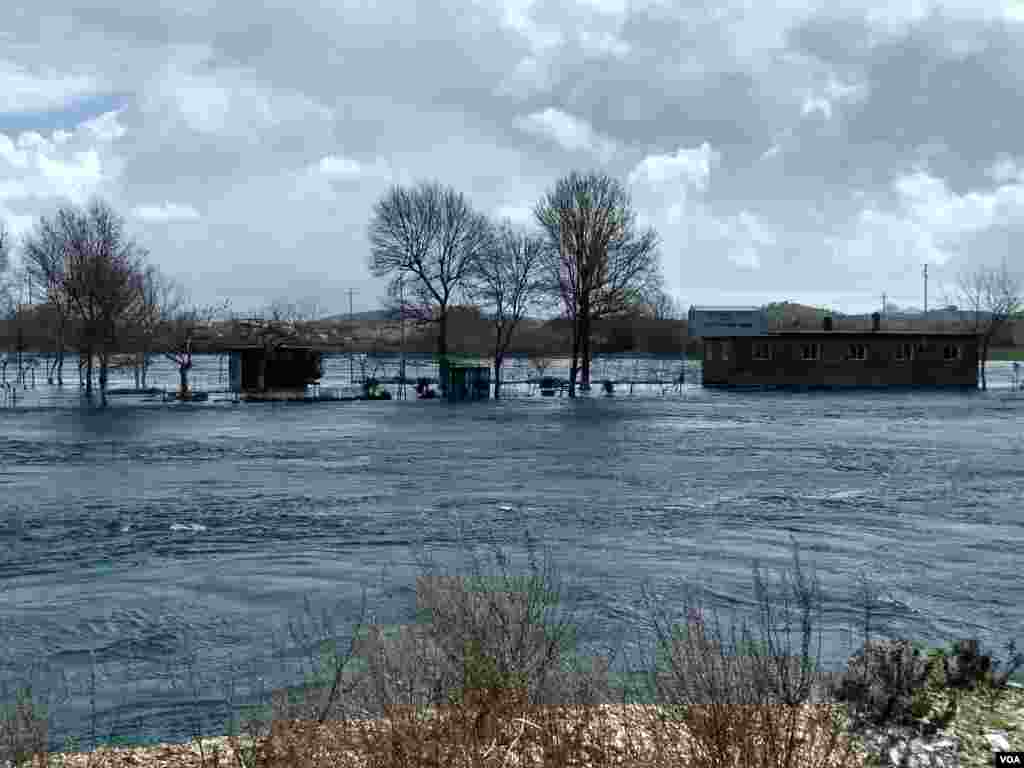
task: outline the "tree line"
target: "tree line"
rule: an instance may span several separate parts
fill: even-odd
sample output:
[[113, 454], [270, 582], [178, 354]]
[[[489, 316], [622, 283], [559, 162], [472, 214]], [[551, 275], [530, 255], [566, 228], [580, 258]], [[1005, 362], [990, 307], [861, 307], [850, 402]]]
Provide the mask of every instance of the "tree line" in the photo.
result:
[[[21, 313], [28, 314], [34, 324], [45, 326], [53, 341], [55, 355], [47, 373], [48, 381], [63, 386], [65, 354], [69, 348], [80, 352], [87, 398], [94, 395], [93, 366], [98, 361], [100, 403], [106, 406], [108, 373], [112, 355], [119, 349], [130, 348], [137, 351], [137, 386], [146, 387], [146, 375], [154, 356], [161, 353], [177, 364], [185, 390], [191, 363], [191, 341], [196, 325], [216, 317], [221, 308], [190, 306], [180, 285], [149, 261], [149, 252], [127, 234], [124, 219], [102, 200], [94, 200], [84, 207], [69, 205], [60, 207], [52, 217], [41, 217], [20, 242], [21, 261], [19, 269], [11, 268], [12, 239], [5, 228], [0, 228], [0, 271], [4, 276], [0, 297], [0, 306], [6, 319], [15, 319]], [[17, 301], [19, 295], [28, 302]]]
[[[531, 225], [517, 227], [507, 220], [495, 221], [476, 210], [465, 195], [434, 180], [393, 186], [374, 204], [368, 228], [370, 272], [388, 280], [388, 301], [401, 317], [419, 326], [436, 325], [442, 387], [446, 386], [451, 312], [468, 304], [484, 312], [490, 326], [490, 356], [494, 364], [495, 397], [501, 397], [501, 365], [524, 318], [553, 311], [568, 327], [571, 346], [569, 396], [575, 398], [577, 386], [589, 390], [595, 331], [602, 323], [647, 318], [680, 318], [680, 308], [664, 289], [657, 232], [639, 226], [626, 186], [608, 174], [574, 172], [558, 179], [533, 207]], [[128, 235], [122, 218], [105, 202], [96, 199], [83, 208], [63, 205], [52, 217], [42, 217], [20, 243], [21, 269], [11, 270], [12, 238], [0, 221], [0, 318], [18, 315], [17, 284], [26, 289], [36, 323], [45, 323], [53, 338], [55, 353], [47, 378], [62, 386], [65, 349], [76, 349], [85, 367], [86, 395], [93, 396], [92, 365], [98, 360], [100, 401], [105, 405], [108, 368], [113, 351], [130, 347], [137, 355], [136, 386], [146, 387], [146, 374], [153, 355], [164, 355], [175, 363], [186, 392], [196, 330], [218, 319], [235, 319], [228, 303], [202, 307], [190, 304], [181, 286], [149, 261], [149, 252]], [[984, 363], [993, 337], [1022, 312], [1019, 285], [1003, 265], [1001, 269], [980, 268], [960, 276], [958, 287], [963, 304], [989, 315], [976, 329], [982, 341], [982, 382], [985, 387]], [[275, 320], [294, 320], [320, 309], [277, 300], [268, 304], [264, 314]]]
[[[485, 312], [491, 326], [496, 398], [501, 396], [500, 365], [526, 313], [556, 309], [571, 329], [570, 397], [590, 385], [591, 339], [595, 322], [609, 318], [678, 312], [663, 288], [657, 236], [653, 229], [639, 230], [628, 192], [620, 181], [604, 174], [575, 172], [559, 180], [534, 208], [535, 228], [517, 227], [507, 220], [495, 222], [476, 210], [464, 194], [433, 180], [393, 187], [375, 203], [369, 225], [370, 269], [375, 276], [388, 278], [388, 300], [398, 305], [402, 318], [437, 326], [437, 352], [445, 387], [449, 345], [449, 316], [453, 308], [469, 303]], [[181, 286], [150, 261], [148, 251], [127, 233], [124, 220], [104, 201], [94, 200], [83, 207], [64, 205], [51, 217], [42, 216], [20, 242], [21, 268], [11, 270], [12, 237], [0, 227], [0, 314], [10, 319], [27, 310], [14, 294], [27, 295], [34, 323], [45, 324], [52, 337], [55, 354], [46, 378], [63, 386], [65, 350], [76, 349], [84, 366], [86, 395], [93, 397], [93, 361], [98, 365], [100, 403], [106, 405], [108, 372], [114, 351], [130, 347], [138, 357], [136, 386], [144, 387], [152, 356], [163, 354], [178, 366], [182, 389], [187, 391], [194, 337], [199, 326], [234, 316], [229, 305], [199, 307], [189, 303]], [[300, 307], [278, 299], [266, 308], [271, 319], [292, 319]]]
[[574, 172], [558, 180], [533, 208], [534, 227], [516, 227], [509, 221], [494, 222], [475, 210], [463, 194], [436, 182], [422, 182], [411, 187], [395, 186], [374, 205], [369, 231], [371, 249], [369, 265], [374, 276], [390, 278], [388, 296], [398, 303], [403, 317], [438, 324], [437, 348], [444, 387], [448, 341], [448, 319], [451, 308], [463, 300], [480, 307], [491, 318], [495, 397], [500, 397], [500, 367], [519, 324], [528, 312], [555, 309], [570, 325], [571, 344], [569, 397], [576, 397], [576, 385], [589, 390], [594, 323], [601, 319], [672, 311], [670, 298], [664, 290], [657, 235], [653, 228], [639, 229], [627, 188], [618, 180], [605, 174]]

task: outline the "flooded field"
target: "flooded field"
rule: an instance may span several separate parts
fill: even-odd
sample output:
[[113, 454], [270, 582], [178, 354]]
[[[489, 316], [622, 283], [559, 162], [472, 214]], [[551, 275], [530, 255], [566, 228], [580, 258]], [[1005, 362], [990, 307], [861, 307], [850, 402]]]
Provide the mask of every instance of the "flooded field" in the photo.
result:
[[[462, 564], [453, 537], [461, 521], [475, 544], [495, 539], [523, 566], [522, 532], [527, 529], [549, 548], [566, 583], [567, 606], [577, 607], [583, 647], [595, 649], [640, 626], [640, 584], [649, 578], [664, 596], [678, 595], [681, 581], [707, 585], [706, 600], [722, 609], [750, 610], [752, 560], [772, 570], [787, 567], [791, 534], [818, 572], [823, 596], [825, 665], [837, 667], [848, 653], [847, 626], [857, 623], [857, 575], [866, 572], [882, 592], [875, 612], [878, 632], [932, 642], [975, 634], [996, 651], [1024, 625], [1024, 585], [1018, 575], [1024, 536], [1021, 490], [1024, 486], [1024, 398], [1008, 389], [1010, 366], [995, 363], [988, 393], [736, 393], [701, 390], [694, 365], [681, 392], [639, 386], [632, 397], [542, 398], [524, 388], [506, 401], [463, 404], [409, 401], [302, 404], [147, 404], [125, 397], [104, 412], [78, 406], [77, 377], [63, 394], [40, 384], [0, 414], [0, 679], [15, 680], [34, 662], [45, 662], [83, 691], [93, 656], [100, 671], [96, 709], [128, 735], [171, 741], [189, 737], [186, 715], [199, 709], [208, 717], [207, 732], [218, 732], [226, 714], [218, 703], [229, 657], [238, 662], [240, 692], [262, 677], [270, 687], [297, 683], [296, 658], [275, 658], [272, 632], [301, 616], [304, 597], [336, 618], [336, 637], [346, 638], [364, 587], [380, 622], [411, 621], [417, 569], [409, 546], [421, 541], [442, 565]], [[50, 738], [56, 750], [66, 735], [85, 733], [89, 697], [79, 694], [53, 711]], [[171, 690], [168, 663], [179, 669], [187, 634], [197, 654], [198, 690]], [[219, 388], [219, 360], [198, 359], [192, 379], [197, 388]], [[326, 364], [325, 386], [347, 386], [349, 359], [335, 357]], [[174, 387], [176, 372], [166, 361], [151, 373], [150, 385]], [[125, 374], [111, 386], [130, 386]]]

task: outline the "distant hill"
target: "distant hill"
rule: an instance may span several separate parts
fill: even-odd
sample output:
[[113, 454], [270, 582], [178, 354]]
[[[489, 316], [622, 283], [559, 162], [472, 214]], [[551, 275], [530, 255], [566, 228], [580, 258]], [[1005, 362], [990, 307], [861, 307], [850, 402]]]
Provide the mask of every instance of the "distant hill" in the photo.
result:
[[395, 320], [399, 319], [398, 310], [378, 309], [359, 312], [355, 312], [351, 316], [347, 313], [338, 314], [320, 319], [323, 321], [346, 321], [350, 319], [357, 320]]

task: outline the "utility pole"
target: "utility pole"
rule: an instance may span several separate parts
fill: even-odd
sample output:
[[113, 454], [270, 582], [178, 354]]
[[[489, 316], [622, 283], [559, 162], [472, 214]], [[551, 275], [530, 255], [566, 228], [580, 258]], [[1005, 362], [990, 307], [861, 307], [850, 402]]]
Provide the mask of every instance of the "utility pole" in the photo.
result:
[[923, 268], [924, 284], [924, 309], [925, 321], [927, 321], [927, 299], [928, 295], [927, 291], [928, 279], [928, 266], [926, 263]]
[[882, 312], [883, 319], [887, 319], [887, 304], [886, 300], [888, 295], [883, 291], [882, 298], [882, 308], [881, 312]]
[[[350, 311], [349, 316], [350, 324], [353, 320], [353, 307], [352, 303], [355, 290], [350, 288], [347, 291], [349, 298]], [[353, 356], [352, 352], [350, 349], [350, 387], [354, 379]], [[353, 332], [353, 338], [354, 336], [354, 330]]]

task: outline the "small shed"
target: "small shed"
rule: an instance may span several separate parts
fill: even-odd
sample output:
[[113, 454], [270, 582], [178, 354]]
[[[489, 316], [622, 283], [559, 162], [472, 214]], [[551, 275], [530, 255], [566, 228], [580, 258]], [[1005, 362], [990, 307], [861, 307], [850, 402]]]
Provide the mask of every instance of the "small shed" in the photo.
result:
[[453, 402], [469, 400], [484, 400], [490, 398], [491, 374], [491, 368], [476, 358], [469, 358], [449, 356], [440, 362], [439, 369], [440, 376], [448, 401]]
[[307, 346], [293, 345], [253, 345], [229, 349], [229, 385], [232, 392], [240, 394], [242, 399], [261, 400], [304, 399], [309, 385], [318, 383], [322, 376], [321, 353]]

